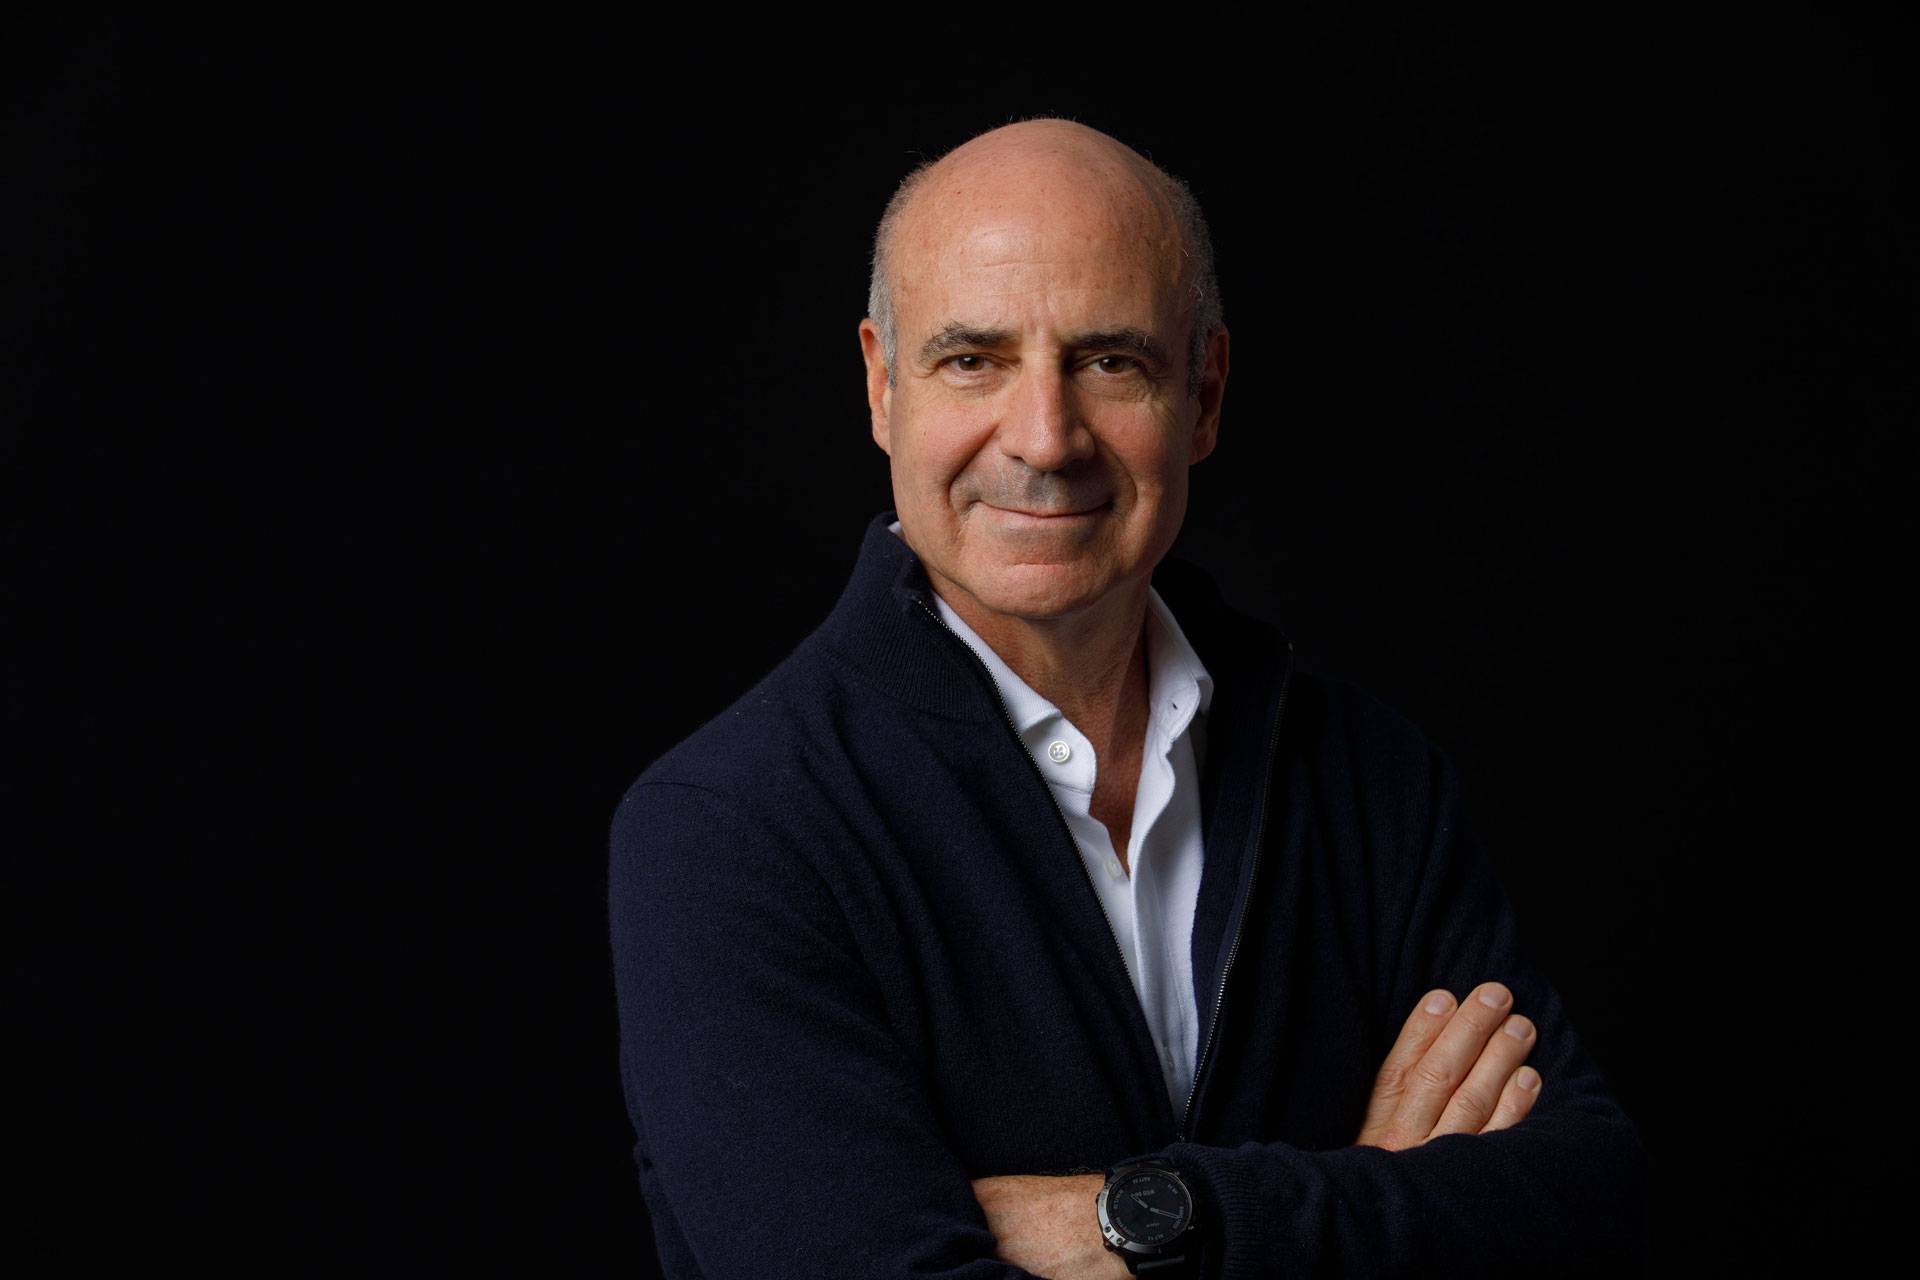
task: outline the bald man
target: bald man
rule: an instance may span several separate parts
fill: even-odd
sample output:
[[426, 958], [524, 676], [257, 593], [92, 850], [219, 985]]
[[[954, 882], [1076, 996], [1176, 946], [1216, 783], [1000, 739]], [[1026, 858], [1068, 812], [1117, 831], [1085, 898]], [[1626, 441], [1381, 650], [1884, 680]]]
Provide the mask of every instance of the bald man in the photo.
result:
[[870, 522], [852, 580], [829, 618], [765, 681], [647, 770], [625, 795], [612, 827], [610, 901], [626, 1092], [642, 1186], [668, 1276], [1212, 1277], [1403, 1270], [1609, 1270], [1637, 1260], [1643, 1239], [1644, 1151], [1551, 990], [1518, 948], [1511, 909], [1465, 820], [1452, 765], [1404, 718], [1349, 684], [1296, 672], [1286, 638], [1225, 606], [1203, 573], [1167, 559], [1185, 513], [1188, 470], [1216, 447], [1230, 351], [1204, 218], [1186, 188], [1118, 141], [1073, 122], [1036, 119], [985, 133], [908, 176], [881, 220], [862, 341], [872, 435], [888, 458], [896, 508]]

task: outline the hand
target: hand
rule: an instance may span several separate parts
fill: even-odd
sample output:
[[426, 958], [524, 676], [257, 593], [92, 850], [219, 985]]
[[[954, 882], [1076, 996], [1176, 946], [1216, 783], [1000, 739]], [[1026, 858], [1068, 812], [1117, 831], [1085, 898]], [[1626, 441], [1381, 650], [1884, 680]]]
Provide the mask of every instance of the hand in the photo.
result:
[[1537, 1071], [1520, 1065], [1535, 1043], [1535, 1029], [1529, 1018], [1509, 1014], [1513, 994], [1502, 984], [1490, 981], [1476, 988], [1456, 1010], [1451, 992], [1430, 991], [1408, 1019], [1376, 1079], [1362, 1131], [1354, 1143], [1398, 1151], [1417, 1146], [1441, 1134], [1490, 1132], [1514, 1125], [1532, 1109], [1542, 1083]]
[[1105, 1182], [1104, 1174], [1061, 1176], [1008, 1175], [972, 1180], [973, 1190], [986, 1215], [988, 1226], [997, 1240], [998, 1257], [1048, 1280], [1132, 1280], [1120, 1257], [1106, 1249], [1096, 1216], [1095, 1201]]

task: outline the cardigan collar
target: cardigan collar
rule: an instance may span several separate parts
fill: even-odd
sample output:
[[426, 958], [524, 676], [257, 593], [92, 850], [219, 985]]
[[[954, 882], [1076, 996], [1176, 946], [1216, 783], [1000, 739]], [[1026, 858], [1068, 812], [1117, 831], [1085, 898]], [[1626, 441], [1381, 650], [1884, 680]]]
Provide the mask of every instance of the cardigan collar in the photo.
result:
[[[887, 510], [868, 523], [852, 577], [820, 631], [823, 641], [851, 661], [867, 681], [894, 697], [934, 714], [969, 721], [1002, 719], [998, 696], [961, 644], [949, 643], [939, 616], [931, 584], [920, 561], [903, 539], [888, 530], [897, 515]], [[1155, 570], [1152, 582], [1204, 667], [1218, 681], [1248, 662], [1262, 669], [1289, 643], [1282, 632], [1228, 609], [1210, 575], [1192, 564], [1169, 556]]]

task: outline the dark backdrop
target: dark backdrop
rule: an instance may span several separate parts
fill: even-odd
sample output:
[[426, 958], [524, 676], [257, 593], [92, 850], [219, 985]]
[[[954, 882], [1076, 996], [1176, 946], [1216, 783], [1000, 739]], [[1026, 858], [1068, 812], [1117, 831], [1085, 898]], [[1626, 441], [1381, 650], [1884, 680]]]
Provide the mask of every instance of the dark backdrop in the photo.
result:
[[1007, 14], [961, 16], [876, 54], [791, 57], [824, 29], [666, 38], [656, 26], [343, 30], [282, 20], [250, 28], [15, 22], [5, 42], [4, 367], [0, 367], [8, 661], [8, 897], [31, 1240], [52, 1257], [557, 1259], [559, 1271], [651, 1271], [620, 1089], [605, 917], [605, 825], [626, 782], [775, 663], [829, 609], [888, 481], [867, 429], [856, 338], [872, 223], [909, 164], [1015, 115], [1067, 114], [1120, 136], [1190, 181], [1213, 218], [1234, 356], [1220, 451], [1198, 469], [1182, 552], [1211, 566], [1232, 600], [1289, 628], [1308, 667], [1354, 679], [1408, 713], [1454, 756], [1532, 944], [1655, 1154], [1660, 1269], [1742, 1269], [1854, 1244], [1875, 1178], [1864, 1160], [1893, 1083], [1883, 1031], [1901, 1015], [1865, 985], [1894, 949], [1882, 797], [1898, 786], [1892, 502], [1906, 487], [1891, 435], [1912, 402], [1893, 374], [1912, 349], [1915, 182], [1885, 31], [1830, 21], [1716, 32], [1550, 20], [1296, 18], [1270, 29], [1153, 31], [1108, 15], [1046, 35]]

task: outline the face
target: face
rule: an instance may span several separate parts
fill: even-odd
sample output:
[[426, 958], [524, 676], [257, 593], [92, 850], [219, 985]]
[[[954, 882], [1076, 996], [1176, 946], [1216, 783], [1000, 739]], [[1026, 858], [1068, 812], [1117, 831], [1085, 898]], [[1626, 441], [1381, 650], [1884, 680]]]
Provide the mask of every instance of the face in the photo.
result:
[[1103, 192], [1029, 173], [998, 184], [981, 180], [963, 198], [924, 199], [902, 227], [893, 255], [898, 367], [892, 388], [872, 321], [862, 323], [874, 436], [888, 456], [901, 531], [942, 595], [966, 618], [1054, 619], [1144, 596], [1153, 569], [1174, 541], [1186, 508], [1188, 467], [1212, 450], [1226, 363], [1226, 334], [1218, 333], [1209, 354], [1209, 379], [1198, 398], [1187, 396], [1187, 313], [1181, 305], [1172, 228], [1137, 192]]

